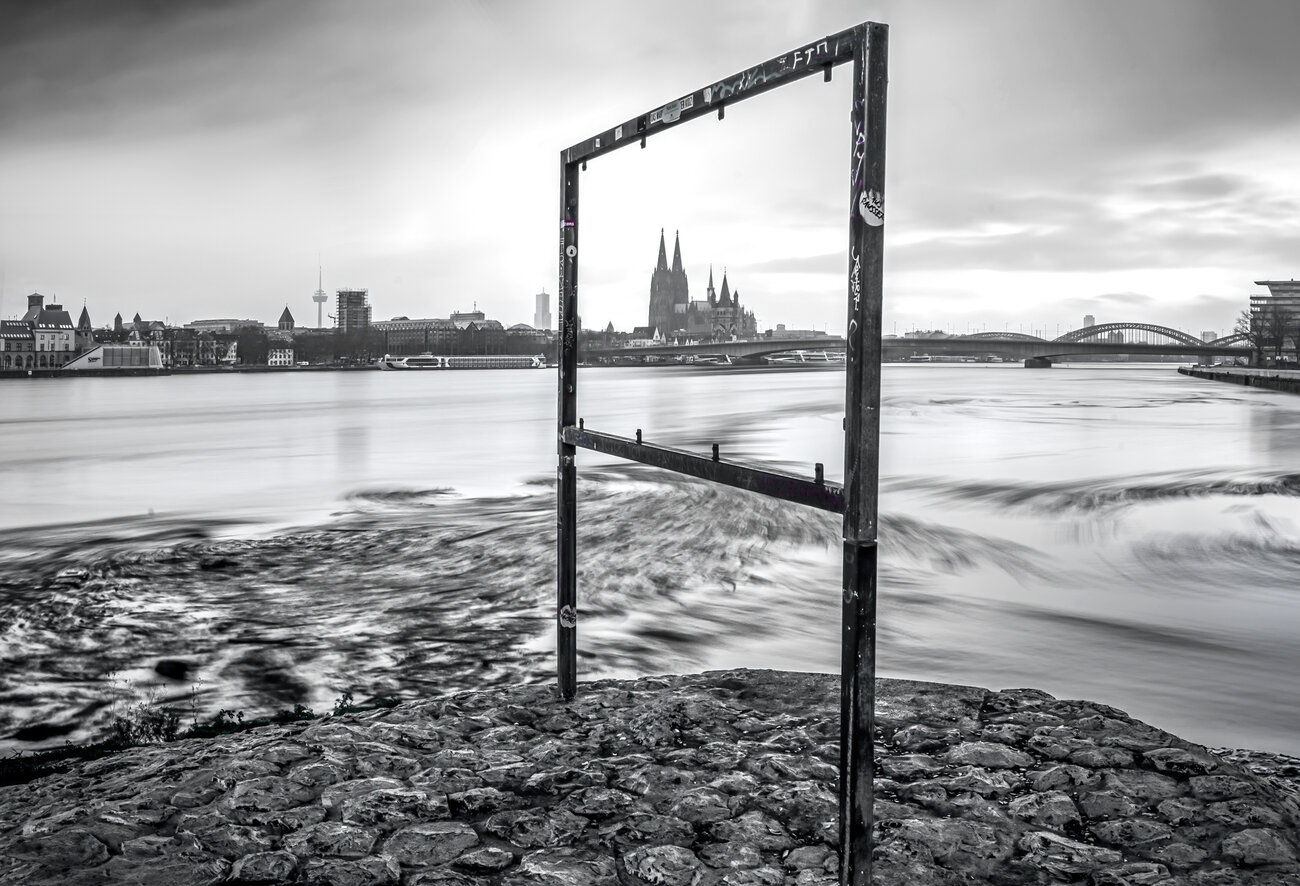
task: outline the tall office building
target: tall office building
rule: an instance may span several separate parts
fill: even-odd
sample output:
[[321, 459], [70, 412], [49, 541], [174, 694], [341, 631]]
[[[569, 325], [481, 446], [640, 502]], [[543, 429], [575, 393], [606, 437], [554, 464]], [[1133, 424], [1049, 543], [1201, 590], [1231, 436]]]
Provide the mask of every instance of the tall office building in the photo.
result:
[[1095, 325], [1095, 319], [1094, 315], [1089, 314], [1084, 316], [1083, 321], [1083, 325], [1085, 328], [1090, 327]]
[[533, 327], [539, 330], [551, 330], [552, 326], [552, 317], [549, 305], [550, 299], [550, 295], [543, 291], [535, 296], [536, 303]]
[[337, 327], [345, 333], [352, 332], [363, 332], [369, 328], [371, 317], [371, 308], [368, 303], [368, 290], [363, 289], [357, 290], [339, 289], [337, 293]]

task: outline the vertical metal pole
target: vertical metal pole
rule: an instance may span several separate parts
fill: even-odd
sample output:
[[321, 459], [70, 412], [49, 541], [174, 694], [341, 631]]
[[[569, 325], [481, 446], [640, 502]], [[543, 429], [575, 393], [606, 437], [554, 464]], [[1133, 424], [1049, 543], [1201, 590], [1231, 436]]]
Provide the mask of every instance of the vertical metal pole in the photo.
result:
[[577, 424], [577, 380], [579, 324], [577, 304], [578, 254], [578, 206], [579, 164], [568, 162], [567, 151], [561, 154], [562, 203], [560, 217], [559, 286], [558, 290], [560, 347], [558, 372], [557, 445], [558, 465], [557, 488], [557, 584], [556, 607], [557, 647], [557, 681], [561, 698], [572, 699], [576, 693], [577, 612], [576, 475], [576, 447], [564, 442], [563, 429]]
[[851, 116], [852, 144], [850, 202], [845, 447], [845, 487], [841, 697], [840, 820], [841, 881], [844, 886], [871, 885], [875, 645], [881, 335], [884, 201], [885, 95], [887, 72], [887, 26], [873, 23], [858, 28], [854, 55]]

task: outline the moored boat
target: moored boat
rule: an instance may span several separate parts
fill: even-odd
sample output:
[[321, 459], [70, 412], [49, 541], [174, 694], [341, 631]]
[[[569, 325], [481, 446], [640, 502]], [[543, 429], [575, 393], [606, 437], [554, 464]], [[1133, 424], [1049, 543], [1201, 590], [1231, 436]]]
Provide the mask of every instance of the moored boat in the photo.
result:
[[435, 355], [426, 353], [421, 355], [401, 356], [386, 355], [378, 361], [379, 368], [385, 370], [427, 370], [544, 368], [546, 364], [543, 355]]

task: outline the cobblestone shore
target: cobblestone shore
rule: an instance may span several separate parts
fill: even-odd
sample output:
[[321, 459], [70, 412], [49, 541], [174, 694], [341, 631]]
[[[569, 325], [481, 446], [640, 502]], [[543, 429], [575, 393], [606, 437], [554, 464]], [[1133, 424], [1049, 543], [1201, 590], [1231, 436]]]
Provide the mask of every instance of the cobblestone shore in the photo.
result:
[[[548, 686], [462, 693], [371, 712], [126, 751], [29, 784], [0, 788], [0, 884], [176, 884], [257, 883], [626, 886], [805, 886], [836, 883], [838, 677], [834, 676], [741, 670], [582, 685], [576, 701], [562, 704]], [[889, 885], [1086, 883], [1096, 886], [1300, 884], [1300, 770], [1295, 759], [1245, 752], [1213, 753], [1100, 704], [1056, 699], [1042, 692], [880, 680], [877, 699], [876, 882]]]

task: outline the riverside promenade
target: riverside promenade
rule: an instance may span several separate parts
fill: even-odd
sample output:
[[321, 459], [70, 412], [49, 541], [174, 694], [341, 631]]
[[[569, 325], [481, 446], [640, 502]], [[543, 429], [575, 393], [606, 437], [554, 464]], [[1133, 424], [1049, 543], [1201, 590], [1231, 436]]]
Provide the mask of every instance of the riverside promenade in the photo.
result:
[[1270, 389], [1293, 394], [1300, 393], [1300, 370], [1242, 367], [1184, 367], [1178, 369], [1179, 373], [1193, 377], [1210, 380], [1221, 381], [1247, 386]]
[[[528, 686], [453, 694], [386, 709], [128, 750], [31, 783], [0, 788], [0, 884], [181, 884], [254, 883], [626, 886], [807, 886], [836, 883], [837, 676], [772, 671], [739, 670], [583, 684], [573, 703], [560, 702], [553, 687]], [[1250, 752], [1211, 752], [1098, 703], [1060, 700], [1033, 689], [995, 690], [885, 679], [877, 681], [876, 882], [903, 885], [1082, 883], [1098, 886], [1281, 886], [1300, 883], [1300, 759]]]

